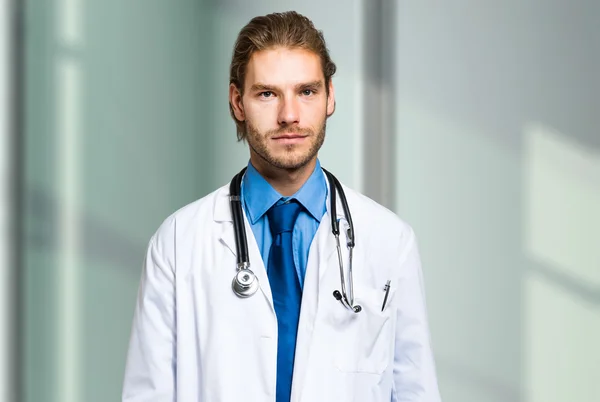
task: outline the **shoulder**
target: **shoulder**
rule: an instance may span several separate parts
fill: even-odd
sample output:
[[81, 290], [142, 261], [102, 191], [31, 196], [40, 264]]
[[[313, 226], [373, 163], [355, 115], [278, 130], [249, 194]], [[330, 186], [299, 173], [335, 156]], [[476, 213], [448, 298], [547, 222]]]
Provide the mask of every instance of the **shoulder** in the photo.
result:
[[407, 232], [412, 232], [411, 226], [394, 212], [365, 195], [342, 184], [350, 208], [356, 210], [359, 215], [367, 217], [375, 225], [384, 224], [394, 228], [397, 230]]
[[[220, 205], [228, 205], [226, 201], [229, 194], [229, 185], [224, 185], [203, 197], [182, 207], [163, 220], [162, 224], [158, 228], [150, 240], [151, 246], [157, 247], [159, 251], [168, 251], [175, 246], [175, 239], [193, 231], [196, 232], [206, 230], [211, 226], [209, 223], [214, 221]], [[222, 213], [228, 213], [225, 209]]]
[[349, 206], [355, 228], [356, 235], [364, 239], [367, 238], [370, 244], [378, 243], [380, 245], [405, 250], [411, 248], [415, 242], [415, 234], [412, 226], [400, 217], [394, 212], [363, 194], [344, 185], [343, 187]]

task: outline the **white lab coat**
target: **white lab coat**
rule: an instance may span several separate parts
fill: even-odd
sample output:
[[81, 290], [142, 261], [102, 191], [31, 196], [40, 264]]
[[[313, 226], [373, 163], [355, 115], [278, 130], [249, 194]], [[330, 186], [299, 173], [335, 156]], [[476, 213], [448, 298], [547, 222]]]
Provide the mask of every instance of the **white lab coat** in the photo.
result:
[[[231, 284], [236, 268], [236, 249], [227, 185], [178, 211], [165, 221], [150, 241], [139, 290], [130, 342], [122, 398], [129, 402], [275, 402], [276, 374], [277, 325], [268, 278], [262, 258], [247, 218], [245, 222], [251, 267], [260, 282], [260, 289], [251, 298], [241, 299], [232, 292]], [[423, 281], [417, 244], [412, 229], [391, 212], [356, 192], [344, 187], [355, 227], [354, 276], [355, 301], [363, 307], [358, 315], [348, 311], [333, 296], [333, 291], [340, 288], [340, 274], [329, 212], [322, 219], [309, 252], [298, 331], [291, 402], [369, 402], [411, 401], [434, 402], [440, 401], [428, 328]], [[385, 283], [389, 278], [391, 287], [386, 308], [381, 312]], [[343, 228], [346, 223], [339, 199], [336, 211]], [[344, 245], [344, 263], [347, 270], [348, 254]]]

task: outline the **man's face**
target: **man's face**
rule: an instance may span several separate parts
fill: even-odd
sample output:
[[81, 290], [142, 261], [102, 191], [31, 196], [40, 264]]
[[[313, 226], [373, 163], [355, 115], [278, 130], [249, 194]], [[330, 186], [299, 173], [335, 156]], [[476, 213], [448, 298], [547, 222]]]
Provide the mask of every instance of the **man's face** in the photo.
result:
[[299, 169], [315, 159], [325, 137], [326, 118], [334, 112], [334, 92], [331, 84], [328, 97], [324, 77], [319, 56], [313, 52], [301, 49], [290, 49], [281, 47], [254, 53], [251, 58], [247, 67], [243, 97], [239, 98], [239, 93], [235, 87], [230, 88], [230, 96], [236, 117], [245, 122], [247, 138], [251, 151], [251, 159], [261, 164], [267, 163], [273, 167], [289, 170]]

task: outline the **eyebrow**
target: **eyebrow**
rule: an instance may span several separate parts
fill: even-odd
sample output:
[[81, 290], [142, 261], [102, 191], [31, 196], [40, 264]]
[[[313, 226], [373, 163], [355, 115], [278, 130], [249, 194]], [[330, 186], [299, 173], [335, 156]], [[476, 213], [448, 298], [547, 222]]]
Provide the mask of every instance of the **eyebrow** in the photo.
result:
[[[250, 90], [251, 92], [260, 91], [273, 91], [278, 89], [278, 86], [269, 85], [261, 83], [256, 83], [251, 86]], [[297, 90], [305, 88], [313, 88], [318, 89], [322, 88], [324, 84], [322, 80], [315, 81], [304, 83], [300, 83], [294, 86]]]

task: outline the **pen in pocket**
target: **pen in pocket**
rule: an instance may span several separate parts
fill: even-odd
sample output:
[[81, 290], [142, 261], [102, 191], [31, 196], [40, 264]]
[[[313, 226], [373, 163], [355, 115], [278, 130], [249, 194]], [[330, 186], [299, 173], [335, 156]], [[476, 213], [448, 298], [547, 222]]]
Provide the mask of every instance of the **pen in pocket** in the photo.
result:
[[385, 292], [384, 298], [381, 310], [383, 312], [384, 309], [387, 302], [388, 297], [390, 288], [390, 285], [391, 281], [389, 280], [388, 279], [384, 288]]

